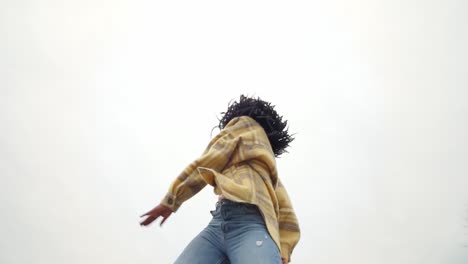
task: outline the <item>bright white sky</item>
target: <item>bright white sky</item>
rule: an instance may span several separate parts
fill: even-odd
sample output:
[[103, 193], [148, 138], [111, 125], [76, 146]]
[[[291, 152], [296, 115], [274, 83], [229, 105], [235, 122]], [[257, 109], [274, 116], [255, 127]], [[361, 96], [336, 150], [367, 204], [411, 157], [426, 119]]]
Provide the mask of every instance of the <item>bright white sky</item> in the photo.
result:
[[0, 264], [123, 263], [171, 263], [190, 240], [208, 223], [216, 198], [208, 187], [187, 203], [161, 227], [140, 228], [138, 216], [157, 204], [180, 171], [203, 151], [220, 112], [225, 110], [228, 102], [242, 93], [259, 96], [276, 104], [278, 109], [290, 122], [290, 130], [297, 134], [289, 153], [278, 161], [279, 171], [296, 209], [302, 230], [302, 238], [293, 255], [293, 263], [337, 264], [341, 263], [378, 264], [462, 264], [468, 261], [468, 103], [468, 26], [466, 1], [267, 1], [151, 1], [147, 0], [97, 1], [4, 1], [0, 10]]

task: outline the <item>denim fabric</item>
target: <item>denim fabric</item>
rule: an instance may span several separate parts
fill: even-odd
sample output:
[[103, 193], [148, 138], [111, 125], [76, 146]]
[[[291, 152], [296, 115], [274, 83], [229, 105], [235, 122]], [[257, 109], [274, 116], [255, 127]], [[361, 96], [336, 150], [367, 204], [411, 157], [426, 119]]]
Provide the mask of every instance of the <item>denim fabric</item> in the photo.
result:
[[224, 199], [216, 203], [216, 210], [210, 212], [213, 216], [208, 226], [190, 242], [175, 262], [177, 264], [282, 264], [279, 249], [268, 233], [264, 220], [258, 208], [254, 205], [243, 203], [238, 203]]

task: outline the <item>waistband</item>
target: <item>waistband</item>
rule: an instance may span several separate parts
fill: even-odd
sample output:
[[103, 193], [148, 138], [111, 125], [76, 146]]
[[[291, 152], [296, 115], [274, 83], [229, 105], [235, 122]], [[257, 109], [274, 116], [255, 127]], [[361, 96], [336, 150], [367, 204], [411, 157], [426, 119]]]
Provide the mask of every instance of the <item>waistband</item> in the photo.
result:
[[216, 206], [222, 206], [226, 205], [231, 206], [241, 206], [252, 207], [259, 208], [254, 204], [246, 203], [242, 202], [238, 202], [234, 201], [224, 198], [220, 200], [219, 199], [217, 203], [216, 202]]

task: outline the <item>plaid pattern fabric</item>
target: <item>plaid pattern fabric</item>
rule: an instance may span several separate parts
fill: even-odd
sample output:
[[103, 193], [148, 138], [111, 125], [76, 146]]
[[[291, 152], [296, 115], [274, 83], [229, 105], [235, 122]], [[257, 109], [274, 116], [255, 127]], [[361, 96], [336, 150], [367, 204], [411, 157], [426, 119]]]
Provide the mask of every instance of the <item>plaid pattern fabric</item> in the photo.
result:
[[280, 249], [282, 257], [289, 260], [292, 252], [300, 237], [300, 231], [297, 219], [285, 188], [278, 177], [275, 157], [264, 129], [253, 119], [245, 116], [232, 119], [221, 132], [212, 139], [201, 157], [197, 159], [187, 166], [171, 185], [167, 194], [161, 203], [175, 212], [183, 203], [201, 190], [208, 184], [214, 187], [214, 192], [232, 201], [250, 203], [258, 206], [265, 220], [267, 228], [271, 236]]

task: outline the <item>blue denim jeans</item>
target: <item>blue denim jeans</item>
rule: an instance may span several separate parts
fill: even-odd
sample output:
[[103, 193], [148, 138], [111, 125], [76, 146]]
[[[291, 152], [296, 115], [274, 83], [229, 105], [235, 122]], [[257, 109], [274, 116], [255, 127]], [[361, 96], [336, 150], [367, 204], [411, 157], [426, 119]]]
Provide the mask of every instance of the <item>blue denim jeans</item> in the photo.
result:
[[258, 208], [254, 205], [243, 203], [238, 203], [224, 199], [217, 202], [215, 211], [211, 211], [213, 217], [208, 226], [190, 242], [175, 262], [177, 264], [282, 264], [279, 250], [275, 242], [273, 241], [268, 232], [262, 216]]

